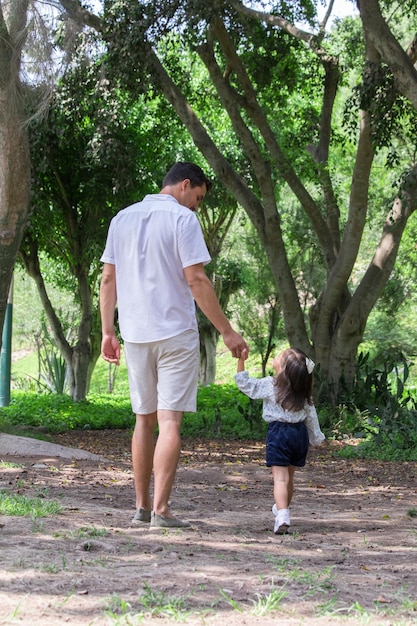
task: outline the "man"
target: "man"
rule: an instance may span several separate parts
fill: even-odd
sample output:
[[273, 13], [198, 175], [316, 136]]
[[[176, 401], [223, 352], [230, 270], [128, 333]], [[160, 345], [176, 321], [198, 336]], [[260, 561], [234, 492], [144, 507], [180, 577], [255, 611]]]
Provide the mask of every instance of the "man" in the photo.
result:
[[[132, 440], [132, 457], [136, 497], [136, 511], [133, 522], [148, 522], [157, 527], [185, 527], [189, 524], [173, 516], [168, 503], [178, 464], [181, 444], [180, 431], [184, 411], [195, 411], [199, 357], [199, 342], [194, 300], [221, 334], [227, 347], [237, 359], [248, 346], [242, 337], [235, 332], [220, 307], [212, 285], [204, 270], [210, 258], [195, 212], [212, 185], [201, 169], [193, 163], [177, 162], [166, 175], [160, 193], [147, 195], [143, 200], [119, 212], [111, 221], [105, 250], [101, 259], [104, 264], [100, 292], [100, 306], [102, 322], [102, 356], [107, 362], [119, 364], [120, 346], [114, 330], [114, 313], [117, 301], [120, 332], [124, 342], [124, 350], [128, 372], [131, 402], [137, 420]], [[154, 493], [152, 506], [149, 489], [153, 469], [154, 473]], [[155, 447], [152, 439], [157, 424], [159, 434]]]

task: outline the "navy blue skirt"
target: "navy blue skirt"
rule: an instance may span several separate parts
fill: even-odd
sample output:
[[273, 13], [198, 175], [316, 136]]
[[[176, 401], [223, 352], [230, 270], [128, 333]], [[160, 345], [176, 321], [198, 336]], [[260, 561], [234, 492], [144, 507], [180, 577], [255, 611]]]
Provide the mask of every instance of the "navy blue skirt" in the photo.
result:
[[308, 431], [305, 422], [293, 423], [275, 421], [269, 423], [266, 440], [266, 464], [268, 467], [273, 466], [287, 466], [291, 465], [301, 467], [305, 466], [309, 445], [309, 440]]

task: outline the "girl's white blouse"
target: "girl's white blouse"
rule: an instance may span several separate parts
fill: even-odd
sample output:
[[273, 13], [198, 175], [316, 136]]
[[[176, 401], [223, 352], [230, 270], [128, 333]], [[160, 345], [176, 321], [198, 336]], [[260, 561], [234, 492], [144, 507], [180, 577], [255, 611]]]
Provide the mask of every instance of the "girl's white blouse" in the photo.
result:
[[310, 444], [315, 445], [320, 445], [325, 438], [320, 429], [317, 413], [314, 405], [310, 404], [306, 401], [304, 408], [298, 411], [289, 411], [284, 409], [276, 402], [276, 390], [273, 377], [269, 376], [264, 378], [250, 378], [247, 371], [237, 373], [234, 377], [237, 386], [244, 394], [253, 399], [263, 399], [263, 419], [268, 423], [276, 421], [291, 423], [296, 423], [305, 421], [308, 431]]

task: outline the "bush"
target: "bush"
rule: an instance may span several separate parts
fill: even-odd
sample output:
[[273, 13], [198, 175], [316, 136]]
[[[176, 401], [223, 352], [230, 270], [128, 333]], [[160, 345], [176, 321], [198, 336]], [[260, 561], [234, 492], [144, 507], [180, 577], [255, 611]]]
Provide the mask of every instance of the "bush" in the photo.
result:
[[[19, 391], [15, 391], [9, 406], [0, 408], [0, 430], [4, 432], [15, 432], [24, 428], [40, 430], [46, 433], [56, 433], [76, 429], [120, 429], [133, 428], [135, 419], [131, 409], [129, 397], [125, 395], [105, 394], [91, 394], [86, 402], [74, 402], [69, 396], [52, 394], [38, 394]], [[211, 385], [198, 388], [197, 412], [185, 414], [182, 431], [184, 437], [191, 437], [263, 440], [266, 432], [266, 424], [261, 417], [261, 402], [254, 404], [233, 385]]]
[[47, 394], [37, 394], [15, 391], [9, 406], [0, 408], [0, 430], [5, 431], [10, 431], [20, 427], [41, 429], [46, 432], [56, 433], [74, 429], [120, 429], [132, 427], [134, 420], [130, 405], [129, 398], [110, 395], [101, 395], [91, 396], [87, 402], [74, 402], [68, 395]]
[[347, 445], [338, 452], [339, 457], [351, 459], [370, 459], [390, 461], [404, 462], [408, 461], [417, 462], [417, 443], [412, 447], [405, 448], [397, 447], [393, 447], [391, 440], [382, 437], [382, 441], [378, 442], [373, 439], [361, 442], [357, 445]]
[[[371, 360], [369, 353], [360, 353], [357, 360], [357, 366], [354, 384], [348, 387], [341, 381], [338, 403], [334, 408], [325, 404], [321, 405], [322, 424], [336, 439], [348, 436], [365, 439], [387, 449], [390, 445], [394, 455], [398, 455], [401, 450], [406, 452], [417, 446], [417, 399], [415, 390], [406, 390], [411, 365], [401, 352], [393, 351], [384, 355], [378, 355]], [[364, 450], [364, 446], [357, 449]]]
[[197, 399], [197, 412], [193, 414], [186, 414], [183, 424], [183, 436], [190, 437], [223, 438], [228, 439], [250, 439], [261, 440], [265, 438], [267, 425], [262, 418], [262, 401], [256, 401], [256, 403], [240, 392], [234, 384], [219, 385], [213, 384], [205, 387], [199, 387]]

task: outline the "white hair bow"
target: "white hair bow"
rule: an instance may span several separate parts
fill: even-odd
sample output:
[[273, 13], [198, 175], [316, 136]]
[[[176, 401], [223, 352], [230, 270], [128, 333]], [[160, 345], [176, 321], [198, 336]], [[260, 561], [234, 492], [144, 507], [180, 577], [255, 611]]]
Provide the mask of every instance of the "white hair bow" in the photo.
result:
[[309, 374], [312, 374], [313, 370], [314, 370], [315, 364], [310, 358], [306, 357], [306, 367]]

